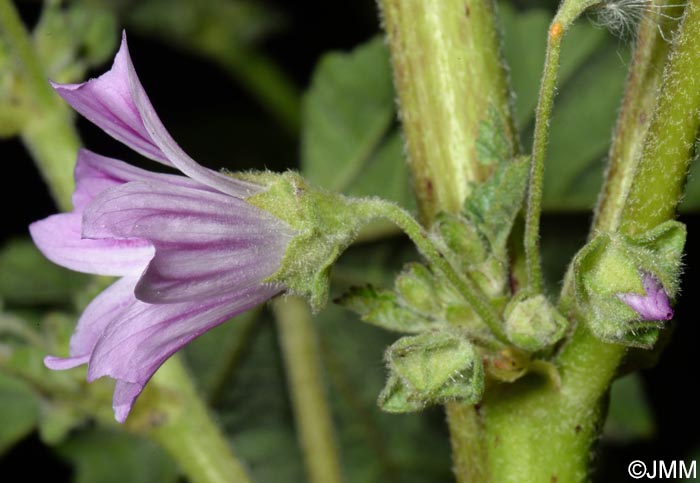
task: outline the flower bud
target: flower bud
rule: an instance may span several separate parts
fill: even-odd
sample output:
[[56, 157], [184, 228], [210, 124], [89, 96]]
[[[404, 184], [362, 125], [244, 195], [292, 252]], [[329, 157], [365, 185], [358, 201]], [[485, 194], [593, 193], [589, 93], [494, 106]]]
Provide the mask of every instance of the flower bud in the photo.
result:
[[506, 308], [505, 315], [505, 331], [508, 338], [514, 345], [530, 352], [535, 352], [552, 346], [562, 338], [568, 325], [568, 321], [553, 307], [543, 294], [532, 296], [522, 296], [514, 298]]
[[480, 354], [466, 338], [455, 332], [449, 331], [433, 331], [400, 339], [387, 349], [385, 359], [391, 376], [387, 385], [380, 395], [379, 404], [385, 410], [395, 412], [404, 412], [413, 411], [430, 404], [439, 404], [451, 400], [457, 400], [468, 403], [475, 403], [480, 399], [484, 388], [484, 372]]
[[579, 309], [594, 334], [605, 341], [646, 348], [650, 347], [657, 341], [659, 329], [663, 327], [663, 321], [669, 320], [673, 314], [669, 301], [677, 291], [682, 252], [686, 234], [684, 225], [670, 220], [639, 236], [631, 237], [618, 234], [602, 233], [583, 248], [574, 259], [575, 290]]

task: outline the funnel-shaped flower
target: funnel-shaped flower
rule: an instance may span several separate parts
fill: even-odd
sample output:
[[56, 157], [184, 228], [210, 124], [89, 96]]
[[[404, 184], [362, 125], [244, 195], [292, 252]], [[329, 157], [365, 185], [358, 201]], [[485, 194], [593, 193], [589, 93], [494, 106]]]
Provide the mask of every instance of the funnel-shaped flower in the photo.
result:
[[628, 293], [618, 294], [618, 298], [639, 314], [642, 320], [649, 321], [655, 321], [670, 320], [673, 316], [673, 310], [670, 305], [669, 299], [663, 287], [651, 273], [644, 273], [642, 277], [643, 286], [646, 294]]
[[244, 200], [263, 191], [263, 186], [230, 177], [198, 165], [172, 139], [157, 116], [134, 70], [124, 38], [111, 70], [96, 79], [77, 85], [53, 85], [56, 90], [71, 106], [110, 135], [149, 158], [181, 171], [185, 176], [149, 172], [84, 150], [79, 153], [75, 174], [74, 212], [55, 215], [32, 224], [29, 229], [36, 245], [51, 261], [76, 271], [123, 277], [95, 298], [82, 315], [71, 340], [69, 358], [46, 357], [45, 364], [52, 369], [66, 369], [88, 363], [88, 382], [106, 375], [116, 380], [113, 404], [117, 421], [123, 422], [149, 379], [164, 361], [184, 345], [207, 330], [285, 290], [285, 285], [265, 282], [280, 269], [288, 245], [296, 233], [287, 223]]

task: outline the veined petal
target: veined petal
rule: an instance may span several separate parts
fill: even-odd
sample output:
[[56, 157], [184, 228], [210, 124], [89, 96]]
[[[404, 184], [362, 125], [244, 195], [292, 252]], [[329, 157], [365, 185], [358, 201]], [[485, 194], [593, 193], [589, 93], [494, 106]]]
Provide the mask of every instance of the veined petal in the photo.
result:
[[65, 358], [50, 356], [44, 359], [45, 365], [51, 369], [56, 370], [69, 369], [87, 363], [95, 346], [109, 324], [116, 319], [131, 305], [135, 303], [134, 290], [138, 277], [123, 277], [114, 283], [95, 298], [86, 308], [78, 321], [77, 325], [70, 342], [70, 357]]
[[92, 238], [107, 237], [148, 239], [156, 248], [155, 255], [136, 288], [136, 297], [148, 303], [174, 303], [225, 294], [235, 288], [259, 283], [276, 272], [279, 268], [287, 246], [294, 233], [287, 225], [267, 213], [240, 200], [219, 193], [198, 191], [183, 187], [175, 187], [157, 183], [133, 182], [105, 191], [84, 212], [83, 235]]
[[107, 189], [132, 181], [154, 181], [211, 191], [209, 187], [183, 176], [177, 175], [151, 172], [131, 165], [122, 161], [97, 154], [85, 149], [81, 149], [78, 154], [75, 173], [76, 188], [73, 195], [73, 206], [76, 211], [80, 211], [98, 195]]
[[155, 254], [154, 246], [146, 240], [137, 238], [123, 239], [101, 239], [97, 240], [85, 239], [81, 237], [82, 214], [73, 212], [64, 214], [57, 214], [31, 224], [29, 230], [34, 243], [47, 258], [57, 264], [76, 271], [101, 275], [118, 276], [133, 274], [141, 274]]
[[52, 84], [57, 93], [77, 111], [111, 136], [138, 152], [149, 158], [169, 166], [173, 166], [165, 155], [152, 141], [141, 120], [140, 115], [134, 104], [130, 89], [128, 69], [133, 69], [126, 46], [125, 38], [123, 38], [120, 50], [116, 54], [113, 64], [110, 70], [97, 78], [78, 84]]
[[265, 301], [281, 291], [280, 287], [259, 285], [240, 290], [222, 297], [177, 304], [148, 304], [137, 301], [110, 323], [100, 338], [90, 358], [87, 378], [89, 382], [105, 375], [118, 380], [114, 398], [114, 405], [117, 419], [122, 422], [127, 416], [138, 394], [162, 363], [174, 353], [196, 337], [236, 315]]
[[145, 156], [178, 169], [191, 178], [229, 195], [243, 198], [259, 192], [261, 188], [257, 185], [233, 179], [225, 175], [199, 165], [186, 154], [171, 137], [158, 117], [138, 78], [129, 54], [125, 34], [122, 35], [122, 42], [111, 69], [100, 77], [80, 84], [52, 84], [57, 93], [77, 111], [110, 135]]
[[98, 295], [86, 308], [79, 319], [70, 341], [70, 353], [72, 357], [90, 355], [98, 341], [111, 321], [118, 319], [128, 308], [137, 302], [134, 295], [134, 289], [139, 277], [122, 277]]
[[117, 380], [115, 385], [113, 397], [113, 408], [116, 422], [124, 423], [128, 416], [136, 400], [144, 388], [144, 384], [126, 382], [122, 380]]

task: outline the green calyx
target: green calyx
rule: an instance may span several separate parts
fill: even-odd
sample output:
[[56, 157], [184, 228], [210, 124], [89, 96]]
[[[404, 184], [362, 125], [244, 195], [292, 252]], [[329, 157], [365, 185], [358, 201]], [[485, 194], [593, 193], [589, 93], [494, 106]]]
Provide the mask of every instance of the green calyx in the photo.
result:
[[480, 354], [468, 340], [457, 331], [441, 330], [402, 338], [389, 347], [384, 357], [389, 371], [389, 379], [379, 398], [379, 406], [387, 412], [409, 412], [419, 410], [428, 405], [439, 404], [454, 400], [470, 403], [478, 402], [481, 398], [484, 388], [484, 370]]
[[686, 236], [685, 225], [675, 221], [668, 221], [638, 236], [631, 237], [616, 233], [600, 233], [575, 256], [574, 263], [575, 291], [579, 312], [587, 315], [585, 320], [594, 335], [605, 341], [636, 347], [649, 348], [654, 345], [664, 322], [640, 320], [640, 316], [619, 298], [621, 294], [635, 293], [644, 296], [646, 295], [642, 279], [645, 273], [658, 280], [669, 299], [673, 299], [678, 289], [682, 254]]
[[528, 296], [523, 293], [512, 299], [505, 310], [505, 331], [508, 338], [515, 346], [530, 352], [536, 352], [551, 347], [563, 337], [568, 326], [568, 322], [547, 299], [544, 295], [540, 294], [533, 296]]
[[267, 172], [252, 172], [236, 174], [237, 178], [267, 186], [266, 190], [247, 198], [246, 202], [264, 210], [289, 224], [298, 234], [290, 241], [279, 270], [265, 281], [271, 283], [281, 283], [287, 287], [288, 292], [306, 299], [314, 311], [320, 310], [328, 299], [331, 269], [337, 259], [355, 238], [360, 227], [372, 217], [362, 213], [361, 206], [362, 200], [350, 198], [311, 186], [297, 173], [289, 171], [282, 174]]

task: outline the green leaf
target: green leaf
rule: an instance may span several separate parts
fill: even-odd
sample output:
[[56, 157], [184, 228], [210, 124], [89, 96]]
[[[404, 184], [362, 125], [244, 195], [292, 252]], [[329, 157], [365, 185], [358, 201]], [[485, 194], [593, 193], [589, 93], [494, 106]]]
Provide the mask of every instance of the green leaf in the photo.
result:
[[122, 432], [115, 432], [104, 430], [93, 430], [80, 433], [56, 448], [58, 453], [75, 466], [74, 483], [174, 483], [178, 480], [177, 467], [163, 451], [148, 440]]
[[410, 199], [408, 174], [403, 157], [400, 137], [394, 126], [394, 94], [387, 51], [381, 38], [376, 38], [348, 53], [331, 53], [324, 56], [317, 67], [309, 91], [305, 94], [302, 105], [302, 173], [312, 182], [332, 190], [354, 195], [380, 195], [406, 205]]
[[529, 164], [525, 159], [502, 164], [488, 181], [475, 187], [470, 197], [466, 199], [462, 213], [475, 223], [490, 242], [494, 253], [499, 254], [505, 249], [505, 245], [516, 217], [521, 208], [527, 187]]
[[364, 321], [387, 330], [404, 333], [416, 333], [428, 330], [431, 326], [430, 320], [401, 305], [398, 301], [395, 292], [377, 289], [369, 285], [364, 287], [356, 287], [351, 289], [344, 295], [335, 301], [340, 305], [359, 314]]
[[610, 404], [608, 411], [608, 417], [603, 430], [604, 437], [615, 441], [627, 443], [640, 439], [649, 439], [654, 436], [655, 428], [654, 417], [643, 388], [641, 377], [636, 372], [614, 382], [611, 389]]
[[302, 458], [296, 442], [294, 421], [286, 388], [285, 375], [276, 338], [275, 326], [269, 318], [264, 318], [256, 323], [255, 329], [236, 370], [229, 373], [212, 403], [217, 413], [217, 421], [230, 437], [238, 455], [248, 466], [253, 481], [263, 482], [304, 482], [304, 472]]
[[0, 297], [8, 304], [32, 305], [41, 304], [59, 304], [64, 305], [70, 302], [72, 295], [85, 286], [88, 279], [83, 275], [61, 268], [47, 260], [35, 247], [29, 240], [16, 239], [5, 244], [0, 252]]
[[481, 121], [479, 128], [479, 135], [476, 141], [476, 153], [479, 163], [486, 165], [498, 165], [510, 161], [511, 153], [513, 152], [513, 148], [505, 134], [506, 130], [506, 126], [504, 121], [500, 116], [498, 111], [493, 105], [489, 107], [488, 117]]
[[37, 397], [30, 387], [19, 380], [0, 373], [0, 456], [14, 444], [28, 435], [35, 429], [39, 419], [39, 402]]

